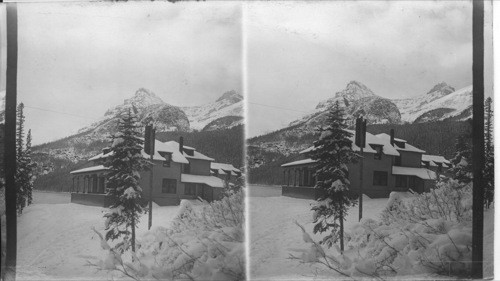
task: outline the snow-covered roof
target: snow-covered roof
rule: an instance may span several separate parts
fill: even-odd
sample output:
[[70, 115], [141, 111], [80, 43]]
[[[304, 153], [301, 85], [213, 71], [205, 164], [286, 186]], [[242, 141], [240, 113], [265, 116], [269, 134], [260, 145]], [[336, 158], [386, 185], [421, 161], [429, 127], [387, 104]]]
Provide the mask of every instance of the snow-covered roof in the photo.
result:
[[[378, 135], [374, 135], [367, 132], [366, 135], [366, 145], [363, 149], [364, 153], [372, 153], [374, 154], [378, 152], [369, 145], [378, 145], [382, 146], [382, 152], [387, 155], [398, 156], [400, 155], [396, 148], [391, 145], [389, 141], [387, 141], [383, 138], [379, 138]], [[360, 151], [360, 149], [354, 142], [355, 135], [353, 130], [346, 130], [353, 135], [349, 138], [352, 142], [352, 149], [355, 151]], [[314, 145], [298, 153], [303, 154], [314, 150]]]
[[303, 165], [313, 163], [317, 162], [316, 161], [309, 158], [307, 159], [305, 159], [292, 162], [281, 165], [281, 167], [287, 167], [292, 166]]
[[[192, 147], [182, 146], [185, 148], [194, 150], [193, 152], [193, 156], [188, 155], [187, 153], [183, 152], [182, 155], [184, 158], [197, 159], [210, 161], [214, 161], [214, 159], [207, 156], [197, 151], [193, 148]], [[180, 155], [179, 148], [179, 143], [175, 141], [170, 141], [163, 143], [166, 148], [168, 146], [170, 150], [167, 152], [171, 152], [174, 151]]]
[[186, 183], [197, 183], [204, 184], [208, 185], [212, 187], [223, 188], [224, 186], [224, 181], [218, 177], [212, 176], [195, 175], [189, 174], [181, 174], [181, 182]]
[[428, 155], [424, 154], [423, 156], [422, 154], [422, 161], [429, 162], [430, 162], [431, 165], [433, 161], [434, 164], [442, 163], [449, 164], [451, 164], [451, 162], [442, 156], [438, 155]]
[[108, 168], [103, 166], [104, 165], [97, 165], [99, 166], [94, 166], [77, 170], [73, 171], [70, 172], [70, 174], [86, 173], [87, 172], [103, 171], [108, 170]]
[[221, 170], [234, 172], [239, 173], [241, 173], [241, 171], [233, 166], [232, 164], [222, 163], [220, 163], [212, 162], [210, 166], [211, 169]]
[[392, 174], [395, 175], [405, 175], [416, 176], [422, 179], [429, 180], [433, 180], [437, 178], [436, 173], [428, 169], [424, 168], [404, 167], [397, 166], [393, 166], [392, 169]]
[[[408, 144], [406, 140], [400, 139], [395, 138], [396, 141], [405, 143], [405, 147], [403, 148], [402, 148], [398, 146], [394, 146], [395, 149], [399, 151], [404, 151], [421, 153], [425, 153], [425, 151], [418, 148], [409, 144]], [[389, 146], [390, 144], [390, 135], [389, 135], [385, 133], [381, 133], [376, 135], [377, 137], [389, 142]]]
[[[198, 159], [210, 161], [214, 161], [214, 159], [204, 155], [198, 152], [192, 147], [184, 146], [184, 148], [194, 150], [192, 157], [184, 152], [182, 154], [179, 150], [179, 143], [175, 141], [162, 142], [158, 140], [155, 140], [155, 152], [153, 156], [153, 160], [165, 161], [165, 158], [158, 152], [167, 152], [172, 154], [172, 161], [178, 163], [188, 164], [189, 163], [188, 159]], [[106, 154], [101, 153], [89, 159], [89, 161], [93, 161], [101, 158], [105, 158], [113, 154], [113, 152], [109, 152]], [[146, 154], [143, 149], [141, 152], [143, 157], [149, 159], [150, 155]]]

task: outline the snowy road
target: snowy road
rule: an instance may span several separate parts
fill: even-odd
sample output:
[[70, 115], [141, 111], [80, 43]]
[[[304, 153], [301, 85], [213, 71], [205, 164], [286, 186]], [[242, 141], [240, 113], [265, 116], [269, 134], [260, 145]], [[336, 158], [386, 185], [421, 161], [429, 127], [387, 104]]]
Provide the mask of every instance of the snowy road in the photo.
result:
[[[332, 277], [330, 272], [326, 272], [320, 267], [313, 267], [309, 265], [301, 264], [296, 260], [289, 260], [290, 253], [299, 256], [301, 252], [297, 250], [307, 248], [307, 244], [303, 242], [301, 230], [294, 224], [295, 220], [304, 226], [308, 232], [312, 235], [312, 213], [309, 206], [314, 200], [297, 199], [276, 195], [276, 187], [256, 186], [251, 186], [250, 197], [250, 265], [251, 269], [249, 277], [253, 280], [266, 280], [273, 279], [290, 280]], [[364, 200], [364, 217], [377, 219], [380, 213], [385, 206], [388, 199], [368, 199]], [[353, 208], [347, 218], [345, 228], [349, 228], [357, 222], [358, 214], [358, 208]], [[313, 236], [314, 240], [319, 240], [319, 236]], [[267, 193], [268, 197], [260, 197]]]
[[[86, 266], [87, 261], [93, 261], [102, 256], [99, 238], [90, 228], [94, 227], [102, 233], [104, 229], [103, 208], [69, 203], [69, 194], [56, 193], [34, 192], [34, 204], [26, 208], [18, 219], [18, 280], [39, 280], [43, 279], [56, 280], [111, 280], [107, 272], [99, 272], [93, 267]], [[177, 213], [179, 206], [170, 206], [168, 207], [157, 207], [153, 209], [153, 226], [168, 226]], [[139, 238], [147, 229], [147, 216], [142, 216], [137, 233]]]

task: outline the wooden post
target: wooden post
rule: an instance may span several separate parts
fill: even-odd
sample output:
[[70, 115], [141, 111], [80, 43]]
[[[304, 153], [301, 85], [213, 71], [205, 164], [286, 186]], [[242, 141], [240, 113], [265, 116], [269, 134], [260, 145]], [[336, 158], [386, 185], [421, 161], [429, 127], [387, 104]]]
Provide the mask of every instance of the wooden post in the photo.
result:
[[473, 13], [472, 17], [473, 31], [473, 108], [472, 129], [473, 137], [472, 142], [473, 146], [472, 153], [473, 178], [472, 235], [472, 278], [477, 279], [482, 279], [483, 275], [483, 238], [484, 214], [483, 171], [485, 159], [484, 144], [484, 1], [473, 1]]
[[150, 157], [151, 165], [150, 176], [150, 180], [149, 185], [150, 183], [149, 198], [149, 204], [148, 231], [152, 226], [152, 210], [153, 204], [152, 206], [153, 198], [153, 170], [154, 166], [153, 161], [153, 157], [155, 152], [155, 148], [154, 144], [155, 140], [155, 134], [154, 129], [151, 130], [150, 145]]
[[344, 251], [344, 226], [343, 203], [343, 194], [344, 193], [340, 192], [340, 231], [340, 246], [341, 252], [343, 255]]
[[17, 71], [18, 49], [17, 35], [18, 31], [17, 14], [17, 3], [8, 3], [6, 9], [7, 41], [7, 58], [6, 81], [6, 97], [5, 120], [5, 140], [4, 144], [5, 170], [5, 181], [6, 186], [5, 191], [6, 219], [6, 251], [5, 270], [2, 270], [2, 277], [6, 280], [15, 280], [16, 274], [17, 244], [17, 208], [16, 204], [17, 192], [14, 178], [16, 170], [16, 138], [16, 121], [17, 89]]
[[363, 208], [363, 167], [364, 158], [363, 153], [364, 148], [365, 147], [361, 146], [360, 151], [361, 156], [360, 165], [360, 177], [359, 196], [359, 220], [360, 222], [362, 218]]
[[359, 143], [361, 159], [360, 162], [360, 185], [358, 190], [359, 192], [359, 220], [360, 222], [362, 218], [363, 208], [363, 185], [364, 157], [363, 152], [364, 154], [364, 147], [366, 143], [366, 118], [364, 121], [362, 117], [361, 117], [357, 120], [357, 124], [359, 121], [359, 128], [355, 134], [359, 134]]
[[294, 168], [294, 186], [297, 186], [297, 170], [298, 169]]

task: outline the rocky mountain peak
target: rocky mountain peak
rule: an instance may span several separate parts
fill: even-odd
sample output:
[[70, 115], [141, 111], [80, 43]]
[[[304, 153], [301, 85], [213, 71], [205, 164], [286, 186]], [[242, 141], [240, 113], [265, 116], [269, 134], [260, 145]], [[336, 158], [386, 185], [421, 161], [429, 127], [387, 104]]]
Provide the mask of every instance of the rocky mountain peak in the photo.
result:
[[446, 83], [444, 82], [442, 82], [437, 84], [426, 94], [432, 94], [436, 92], [438, 92], [442, 94], [442, 96], [447, 95], [453, 92], [455, 92], [455, 89]]
[[138, 89], [133, 97], [124, 101], [125, 106], [126, 105], [133, 104], [133, 105], [141, 107], [145, 107], [156, 104], [162, 104], [165, 102], [164, 101], [151, 91], [147, 89], [143, 88], [139, 88], [141, 89]]
[[341, 91], [336, 93], [335, 96], [337, 98], [344, 98], [350, 101], [357, 100], [361, 98], [375, 96], [375, 95], [372, 90], [371, 90], [365, 85], [357, 81], [350, 81], [347, 85], [345, 89]]
[[232, 103], [235, 103], [240, 101], [243, 100], [243, 96], [235, 91], [236, 90], [232, 90], [227, 92], [226, 92], [220, 97], [215, 101], [217, 102], [227, 100]]

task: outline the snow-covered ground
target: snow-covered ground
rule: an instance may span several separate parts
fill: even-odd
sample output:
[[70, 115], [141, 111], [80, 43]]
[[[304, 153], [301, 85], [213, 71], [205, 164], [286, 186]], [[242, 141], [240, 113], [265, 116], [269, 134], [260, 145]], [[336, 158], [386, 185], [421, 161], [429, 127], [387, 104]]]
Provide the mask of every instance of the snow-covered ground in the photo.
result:
[[[305, 227], [306, 231], [310, 234], [314, 240], [319, 241], [322, 235], [312, 235], [312, 212], [309, 207], [313, 200], [298, 199], [281, 196], [278, 192], [280, 187], [251, 185], [249, 189], [250, 201], [249, 205], [250, 213], [250, 280], [275, 280], [322, 279], [343, 278], [339, 276], [332, 276], [332, 271], [326, 271], [324, 267], [308, 264], [301, 264], [299, 260], [289, 260], [290, 255], [300, 256], [308, 246], [302, 239], [302, 232], [293, 221], [296, 221]], [[494, 208], [485, 211], [484, 248], [484, 277], [493, 277], [493, 244], [494, 236], [493, 232]], [[364, 197], [363, 205], [364, 211], [364, 218], [378, 219], [381, 212], [387, 204], [388, 199], [371, 199]], [[347, 231], [358, 222], [358, 206], [349, 211], [345, 226]]]
[[484, 261], [483, 270], [483, 276], [486, 280], [486, 278], [492, 278], [494, 275], [494, 224], [495, 220], [494, 216], [495, 210], [493, 206], [489, 209], [485, 210], [484, 217], [484, 225], [483, 256]]
[[[262, 194], [272, 194], [275, 187], [259, 186], [249, 186], [250, 194], [250, 278], [254, 280], [266, 280], [273, 279], [290, 280], [318, 278], [332, 278], [332, 271], [326, 271], [321, 267], [317, 267], [306, 264], [300, 264], [298, 260], [288, 259], [292, 254], [300, 257], [302, 249], [308, 248], [307, 244], [303, 241], [301, 229], [293, 222], [296, 221], [305, 227], [308, 232], [312, 235], [312, 212], [309, 207], [313, 200], [298, 199], [282, 196], [258, 197]], [[386, 205], [388, 199], [370, 199], [366, 197], [363, 203], [364, 213], [364, 218], [378, 219], [380, 213]], [[346, 230], [358, 222], [358, 208], [356, 207], [350, 211], [345, 224]], [[318, 236], [311, 236], [316, 240], [320, 240]]]
[[[18, 280], [69, 280], [73, 279], [100, 280], [110, 280], [112, 275], [103, 271], [97, 271], [94, 267], [86, 266], [87, 261], [96, 262], [97, 258], [102, 258], [103, 252], [100, 247], [99, 237], [92, 230], [92, 226], [103, 234], [104, 227], [103, 208], [69, 203], [70, 195], [66, 193], [34, 192], [34, 204], [25, 208], [22, 215], [18, 219]], [[160, 226], [168, 227], [170, 223], [177, 214], [180, 206], [170, 206], [164, 207], [154, 206], [153, 211], [153, 228]], [[141, 219], [137, 232], [138, 240], [147, 230], [147, 215], [144, 215]]]

